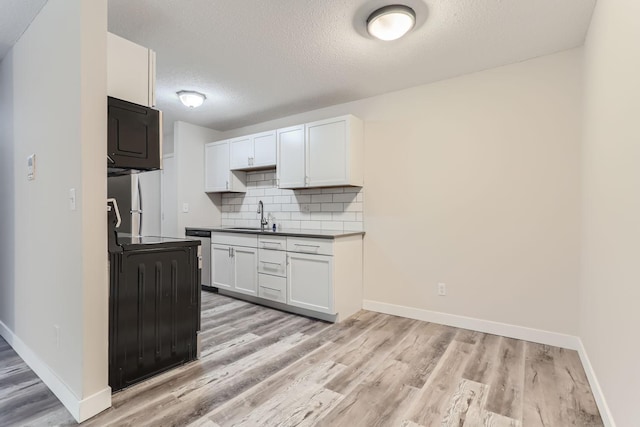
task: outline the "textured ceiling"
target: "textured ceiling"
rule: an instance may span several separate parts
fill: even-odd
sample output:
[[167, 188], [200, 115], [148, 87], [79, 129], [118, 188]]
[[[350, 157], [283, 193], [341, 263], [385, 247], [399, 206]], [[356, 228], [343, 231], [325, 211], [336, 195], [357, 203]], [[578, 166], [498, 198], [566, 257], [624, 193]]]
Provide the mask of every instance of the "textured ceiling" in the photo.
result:
[[[157, 51], [157, 104], [164, 112], [167, 126], [177, 119], [221, 130], [226, 130], [317, 108], [358, 99], [544, 55], [582, 45], [596, 0], [403, 0], [417, 12], [417, 27], [405, 38], [391, 42], [377, 41], [367, 36], [363, 24], [370, 11], [395, 1], [371, 0], [109, 0], [109, 31]], [[198, 110], [188, 110], [180, 104], [175, 92], [182, 89], [191, 89], [206, 93], [208, 100]]]
[[47, 0], [0, 0], [0, 60], [4, 57], [26, 29], [33, 19], [41, 9]]

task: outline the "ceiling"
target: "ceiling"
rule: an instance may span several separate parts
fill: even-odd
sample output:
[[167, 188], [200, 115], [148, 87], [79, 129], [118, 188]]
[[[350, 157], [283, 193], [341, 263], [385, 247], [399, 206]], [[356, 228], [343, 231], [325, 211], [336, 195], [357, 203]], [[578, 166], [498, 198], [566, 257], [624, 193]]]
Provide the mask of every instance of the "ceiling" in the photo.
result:
[[0, 60], [4, 57], [30, 24], [33, 19], [41, 9], [47, 0], [0, 0], [0, 34]]
[[[374, 40], [366, 34], [364, 22], [371, 11], [397, 0], [109, 0], [109, 31], [157, 51], [157, 105], [164, 113], [166, 129], [171, 129], [173, 120], [181, 120], [223, 131], [322, 107], [363, 98], [511, 63], [579, 46], [583, 43], [596, 0], [404, 0], [417, 14], [417, 27], [404, 38], [390, 42]], [[23, 32], [47, 0], [0, 0], [0, 59]], [[175, 92], [184, 89], [206, 93], [206, 103], [195, 111], [181, 105]]]

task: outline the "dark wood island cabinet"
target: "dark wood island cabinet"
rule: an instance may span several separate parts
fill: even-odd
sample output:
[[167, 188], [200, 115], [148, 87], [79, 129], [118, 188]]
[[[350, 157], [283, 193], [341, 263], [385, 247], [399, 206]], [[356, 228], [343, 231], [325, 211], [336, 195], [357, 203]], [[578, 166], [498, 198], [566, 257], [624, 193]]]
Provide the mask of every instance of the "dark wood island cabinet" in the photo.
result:
[[109, 372], [109, 384], [114, 392], [162, 372], [197, 358], [198, 334], [200, 327], [200, 296], [199, 241], [158, 237], [133, 237], [112, 232], [109, 241], [110, 281]]

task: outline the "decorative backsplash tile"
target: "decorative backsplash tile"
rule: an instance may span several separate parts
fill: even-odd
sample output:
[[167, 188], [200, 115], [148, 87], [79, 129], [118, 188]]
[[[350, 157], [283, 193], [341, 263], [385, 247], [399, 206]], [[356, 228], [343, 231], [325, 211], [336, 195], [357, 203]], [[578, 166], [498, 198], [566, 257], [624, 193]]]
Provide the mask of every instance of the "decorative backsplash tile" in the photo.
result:
[[222, 226], [260, 227], [260, 216], [257, 212], [259, 200], [262, 200], [265, 210], [265, 217], [270, 214], [275, 218], [275, 223], [280, 227], [287, 229], [316, 229], [358, 231], [364, 230], [363, 223], [363, 208], [364, 198], [363, 189], [358, 187], [339, 187], [315, 189], [302, 189], [298, 190], [280, 189], [276, 187], [276, 176], [275, 169], [247, 173], [247, 193], [222, 193]]

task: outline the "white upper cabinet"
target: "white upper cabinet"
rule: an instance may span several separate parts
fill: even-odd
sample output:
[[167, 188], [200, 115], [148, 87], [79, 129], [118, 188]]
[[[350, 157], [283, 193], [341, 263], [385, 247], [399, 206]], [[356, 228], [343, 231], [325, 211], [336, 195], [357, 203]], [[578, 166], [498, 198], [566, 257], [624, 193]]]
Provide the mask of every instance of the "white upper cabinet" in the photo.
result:
[[305, 187], [305, 136], [304, 125], [277, 130], [277, 135], [278, 147], [277, 172], [278, 186], [281, 188], [298, 188]]
[[300, 126], [278, 130], [278, 162], [277, 169], [280, 188], [293, 188], [339, 186], [363, 186], [363, 124], [361, 120], [351, 115], [310, 123]]
[[205, 192], [246, 192], [246, 174], [243, 172], [232, 172], [229, 167], [230, 155], [230, 145], [228, 140], [206, 144], [204, 149], [205, 165], [205, 184], [204, 182]]
[[230, 140], [230, 168], [233, 170], [242, 170], [272, 167], [276, 165], [276, 135], [275, 131], [261, 133], [237, 138]]
[[107, 92], [108, 96], [150, 107], [155, 107], [155, 52], [109, 32], [107, 38]]

